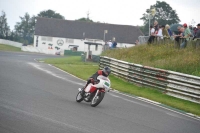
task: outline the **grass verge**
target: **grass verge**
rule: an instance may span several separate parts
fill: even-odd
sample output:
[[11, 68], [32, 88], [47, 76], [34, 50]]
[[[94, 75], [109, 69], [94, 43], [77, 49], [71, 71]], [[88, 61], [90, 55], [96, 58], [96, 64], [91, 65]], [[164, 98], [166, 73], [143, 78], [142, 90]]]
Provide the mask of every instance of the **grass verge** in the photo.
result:
[[2, 44], [0, 44], [0, 50], [5, 51], [14, 51], [18, 52], [21, 51], [21, 48], [16, 47]]
[[[140, 87], [127, 82], [119, 78], [112, 75], [111, 74], [110, 79], [112, 84], [112, 88], [113, 88], [122, 92], [146, 98], [151, 100], [156, 101], [169, 106], [191, 113], [195, 114], [199, 116], [200, 116], [200, 104], [195, 103], [188, 101], [176, 98], [162, 93], [162, 92], [155, 89], [144, 87]], [[81, 61], [80, 57], [75, 57], [71, 56], [73, 57], [60, 58], [54, 59], [48, 59], [44, 60], [45, 62], [53, 65], [76, 76], [85, 80], [98, 70], [98, 68], [99, 68], [97, 63], [89, 63], [81, 62]]]
[[117, 59], [126, 61], [147, 66], [169, 70], [193, 75], [198, 76], [200, 76], [200, 49], [196, 49], [190, 45], [188, 44], [187, 48], [183, 49], [176, 49], [173, 44], [169, 44], [167, 45], [161, 44], [163, 45], [139, 45], [135, 47], [128, 48], [122, 49], [117, 49], [109, 50], [105, 51], [102, 55]]

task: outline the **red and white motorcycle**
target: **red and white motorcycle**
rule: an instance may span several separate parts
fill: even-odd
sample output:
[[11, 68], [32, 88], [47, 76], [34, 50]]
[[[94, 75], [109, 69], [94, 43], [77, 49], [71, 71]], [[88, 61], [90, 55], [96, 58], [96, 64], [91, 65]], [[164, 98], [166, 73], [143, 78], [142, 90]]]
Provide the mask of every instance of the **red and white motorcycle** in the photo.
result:
[[76, 97], [76, 101], [79, 102], [83, 101], [83, 100], [87, 102], [91, 102], [91, 106], [94, 107], [95, 107], [103, 100], [105, 93], [110, 91], [111, 83], [108, 77], [102, 76], [104, 75], [99, 75], [97, 78], [97, 80], [94, 85], [92, 83], [88, 84], [88, 85], [85, 89], [85, 93], [83, 97], [81, 94], [82, 89], [80, 88], [78, 89], [79, 91]]

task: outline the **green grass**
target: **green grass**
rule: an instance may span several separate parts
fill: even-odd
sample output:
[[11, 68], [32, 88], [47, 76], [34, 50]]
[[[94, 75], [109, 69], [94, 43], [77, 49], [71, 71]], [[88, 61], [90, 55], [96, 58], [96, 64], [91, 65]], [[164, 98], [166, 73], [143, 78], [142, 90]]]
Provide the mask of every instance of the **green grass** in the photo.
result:
[[174, 71], [193, 75], [198, 76], [200, 76], [200, 49], [195, 49], [191, 46], [186, 47], [188, 48], [182, 49], [176, 49], [171, 45], [165, 45], [161, 44], [163, 45], [141, 45], [134, 47], [123, 49], [119, 49], [109, 50], [103, 53], [102, 55], [117, 59], [122, 60], [129, 62], [143, 65], [148, 66]]
[[98, 63], [94, 63], [90, 62], [88, 63], [82, 62], [80, 57], [74, 56], [70, 56], [72, 57], [66, 58], [49, 59], [46, 59], [45, 62], [51, 64], [52, 64], [57, 67], [74, 75], [76, 75], [76, 76], [86, 80], [87, 79], [91, 76], [91, 74], [95, 72], [98, 68]]
[[[153, 100], [164, 104], [181, 110], [195, 114], [200, 116], [200, 104], [195, 103], [188, 101], [169, 96], [156, 89], [149, 88], [145, 87], [140, 87], [133, 84], [127, 82], [117, 77], [114, 77], [112, 74], [110, 77], [112, 88], [113, 88], [122, 92], [134, 95], [139, 96]], [[89, 78], [92, 74], [96, 72], [98, 69], [99, 68], [97, 63], [89, 63], [81, 62], [81, 58], [79, 57], [68, 57], [64, 58], [50, 59], [43, 60], [47, 63], [53, 64], [55, 66], [76, 76], [85, 80]]]
[[2, 44], [0, 44], [0, 50], [5, 51], [14, 51], [18, 52], [21, 51], [21, 48], [16, 47]]

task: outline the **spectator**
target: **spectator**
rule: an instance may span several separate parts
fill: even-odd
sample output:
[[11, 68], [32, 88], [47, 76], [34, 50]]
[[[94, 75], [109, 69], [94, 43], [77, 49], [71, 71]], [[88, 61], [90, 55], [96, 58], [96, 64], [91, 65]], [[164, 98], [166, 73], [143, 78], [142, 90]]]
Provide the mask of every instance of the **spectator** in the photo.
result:
[[181, 28], [183, 28], [179, 26], [177, 27], [178, 31], [178, 34], [176, 35], [174, 35], [175, 42], [175, 46], [176, 48], [180, 48], [180, 37], [184, 36], [183, 35], [182, 31], [181, 33]]
[[170, 37], [172, 36], [172, 31], [170, 30], [170, 26], [168, 24], [164, 27], [166, 27], [166, 31], [167, 30]]
[[[184, 24], [183, 25], [184, 29], [184, 33], [182, 34], [184, 34], [183, 39], [184, 37], [184, 40], [180, 46], [180, 48], [185, 48], [187, 45], [187, 41], [188, 43], [191, 33], [189, 28], [188, 28], [186, 23]], [[183, 30], [182, 29], [182, 31], [183, 31]]]
[[[197, 31], [195, 35], [195, 38], [200, 38], [200, 22], [197, 26]], [[199, 47], [200, 47], [200, 40], [197, 40], [196, 43], [196, 48]]]
[[194, 35], [196, 35], [198, 28], [194, 27], [193, 29]]
[[159, 29], [159, 26], [157, 21], [155, 19], [154, 23], [154, 27], [155, 31], [154, 34], [157, 34]]
[[155, 35], [159, 38], [156, 39], [160, 40], [158, 39], [163, 39], [163, 35], [162, 30], [163, 29], [162, 26], [159, 26], [159, 29], [157, 34]]
[[135, 45], [139, 45], [139, 41], [137, 39], [135, 42]]
[[191, 37], [195, 37], [193, 36], [195, 35], [191, 24], [189, 27], [191, 33]]
[[113, 45], [111, 40], [109, 40], [108, 43], [109, 48], [112, 48], [112, 44]]
[[112, 46], [112, 48], [116, 48], [117, 44], [117, 42], [115, 41], [113, 41]]
[[151, 34], [148, 40], [148, 43], [151, 44], [154, 40], [155, 36], [154, 35], [155, 30], [152, 25], [151, 27], [150, 25], [150, 32]]
[[165, 29], [165, 25], [160, 26], [162, 27], [162, 35], [165, 37], [169, 37], [169, 34], [166, 28]]
[[197, 31], [195, 35], [195, 38], [200, 38], [200, 22], [197, 26]]

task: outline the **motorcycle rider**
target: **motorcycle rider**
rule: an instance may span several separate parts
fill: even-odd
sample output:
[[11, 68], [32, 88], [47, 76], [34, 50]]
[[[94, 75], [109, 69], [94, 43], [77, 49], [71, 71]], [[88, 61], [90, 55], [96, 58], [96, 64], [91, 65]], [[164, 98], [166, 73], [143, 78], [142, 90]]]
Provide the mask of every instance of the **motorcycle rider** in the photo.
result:
[[104, 77], [108, 77], [111, 72], [111, 69], [110, 68], [106, 66], [106, 67], [103, 68], [103, 70], [99, 70], [88, 79], [86, 84], [84, 88], [83, 86], [81, 93], [81, 94], [83, 97], [85, 93], [85, 89], [87, 86], [87, 85], [91, 83], [94, 84], [94, 81], [96, 81], [98, 76], [101, 75], [106, 76]]

